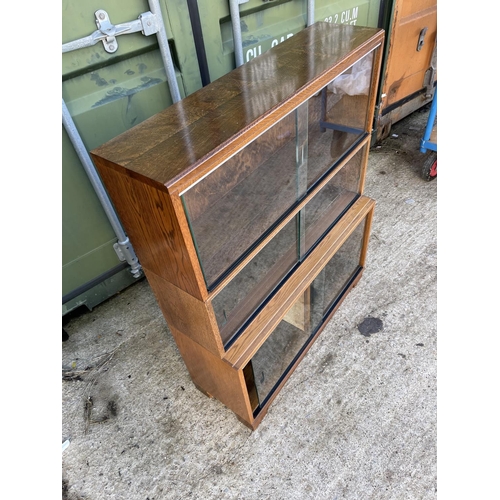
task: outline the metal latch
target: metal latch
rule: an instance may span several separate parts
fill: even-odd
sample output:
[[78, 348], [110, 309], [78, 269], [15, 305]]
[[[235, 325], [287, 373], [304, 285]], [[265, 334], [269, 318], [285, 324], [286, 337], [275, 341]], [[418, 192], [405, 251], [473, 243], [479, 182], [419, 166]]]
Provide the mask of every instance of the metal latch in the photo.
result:
[[421, 50], [424, 44], [424, 38], [428, 29], [427, 27], [424, 27], [420, 32], [416, 50], [419, 51]]
[[100, 9], [95, 12], [96, 23], [98, 30], [88, 36], [62, 45], [62, 52], [64, 53], [78, 49], [93, 46], [101, 40], [105, 50], [109, 53], [114, 53], [118, 48], [118, 44], [116, 38], [119, 35], [140, 32], [146, 36], [156, 34], [159, 30], [156, 17], [152, 12], [146, 12], [139, 15], [138, 19], [130, 22], [115, 25], [111, 23], [108, 13], [104, 10]]

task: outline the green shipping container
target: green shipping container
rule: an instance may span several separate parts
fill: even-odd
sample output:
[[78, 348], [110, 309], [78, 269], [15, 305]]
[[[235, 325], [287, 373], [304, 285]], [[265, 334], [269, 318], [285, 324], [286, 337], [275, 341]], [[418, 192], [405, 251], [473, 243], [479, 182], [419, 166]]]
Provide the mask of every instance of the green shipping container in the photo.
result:
[[[115, 37], [115, 53], [107, 53], [101, 40], [94, 45], [62, 53], [62, 97], [70, 116], [87, 151], [91, 150], [167, 107], [173, 102], [167, 82], [166, 72], [156, 36], [136, 32]], [[113, 248], [117, 237], [86, 173], [64, 126], [62, 132], [62, 235], [63, 245], [62, 279], [63, 315], [79, 306], [91, 308], [136, 280], [126, 262], [122, 262]], [[181, 98], [201, 87], [201, 83], [189, 16], [183, 0], [172, 0], [159, 4], [175, 69], [175, 75]], [[63, 0], [63, 44], [87, 37], [97, 30], [95, 12], [105, 10], [111, 23], [117, 25], [136, 21], [139, 15], [151, 11], [147, 1], [105, 1], [89, 0], [83, 3], [75, 0]]]
[[[247, 62], [294, 35], [308, 25], [308, 0], [249, 0], [239, 6], [243, 56], [243, 62]], [[235, 62], [232, 22], [228, 0], [215, 2], [199, 1], [198, 6], [200, 15], [205, 54], [200, 55], [206, 58], [210, 81], [217, 79], [236, 67]], [[379, 26], [382, 0], [315, 0], [314, 5], [314, 21], [324, 21], [340, 24], [355, 24], [373, 27]]]

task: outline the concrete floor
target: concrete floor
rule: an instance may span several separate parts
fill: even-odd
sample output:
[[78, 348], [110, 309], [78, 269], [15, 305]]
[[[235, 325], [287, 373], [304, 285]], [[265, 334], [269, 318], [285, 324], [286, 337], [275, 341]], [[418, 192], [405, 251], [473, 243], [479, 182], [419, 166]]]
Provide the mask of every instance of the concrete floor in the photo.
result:
[[[436, 450], [437, 260], [437, 180], [427, 182], [419, 175], [424, 157], [418, 150], [428, 115], [427, 106], [394, 125], [391, 136], [370, 153], [365, 193], [377, 201], [365, 272], [275, 400], [259, 428], [253, 433], [236, 419], [233, 413], [216, 400], [208, 399], [194, 387], [147, 282], [142, 280], [91, 311], [71, 319], [65, 327], [70, 339], [62, 344], [63, 369], [84, 370], [102, 361], [102, 366], [82, 375], [80, 380], [62, 380], [62, 438], [71, 442], [62, 454], [63, 499], [121, 499], [125, 500], [196, 499], [315, 499], [398, 500], [435, 499], [437, 494]], [[384, 329], [369, 336], [360, 326], [365, 318], [380, 318]], [[89, 395], [93, 400], [92, 422], [86, 426], [85, 403]]]

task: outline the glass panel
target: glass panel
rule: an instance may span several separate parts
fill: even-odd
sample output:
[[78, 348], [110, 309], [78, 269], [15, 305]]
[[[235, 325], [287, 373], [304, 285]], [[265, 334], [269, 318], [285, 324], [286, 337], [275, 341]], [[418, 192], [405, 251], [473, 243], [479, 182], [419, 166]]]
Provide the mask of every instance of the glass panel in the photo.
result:
[[346, 285], [359, 265], [361, 253], [365, 223], [363, 222], [357, 226], [357, 227], [323, 269], [313, 282], [311, 286], [312, 304], [311, 308], [313, 317], [324, 316], [328, 314], [330, 308]]
[[[223, 343], [227, 344], [255, 311], [269, 296], [287, 274], [321, 238], [333, 225], [359, 193], [359, 183], [365, 146], [348, 162], [333, 177], [303, 208], [298, 218], [292, 219], [212, 300], [213, 307]], [[296, 244], [298, 239], [297, 226], [299, 223], [300, 245]]]
[[330, 311], [331, 307], [340, 296], [349, 281], [358, 269], [361, 253], [364, 231], [365, 221], [363, 221], [355, 229], [337, 252], [314, 280], [309, 288], [302, 294], [244, 369], [248, 389], [253, 399], [252, 408], [263, 404], [283, 375], [291, 365], [303, 347], [320, 326]]
[[297, 169], [301, 170], [303, 163], [302, 158], [306, 153], [307, 133], [300, 129], [307, 127], [307, 121], [302, 116], [307, 110], [307, 101], [299, 108], [285, 117], [185, 193], [182, 197], [191, 231], [208, 288], [246, 252], [303, 194], [304, 188], [299, 189]]
[[262, 403], [271, 391], [315, 329], [320, 324], [311, 322], [310, 313], [310, 294], [308, 289], [295, 303], [287, 314], [253, 357], [251, 362], [253, 367], [255, 384], [259, 400]]
[[301, 211], [301, 216], [304, 222], [304, 229], [301, 235], [304, 241], [301, 247], [301, 257], [311, 249], [314, 245], [338, 219], [344, 211], [357, 197], [360, 193], [359, 188], [364, 156], [369, 145], [366, 145], [351, 158], [336, 174], [314, 197]]
[[298, 261], [297, 248], [297, 227], [296, 220], [294, 217], [228, 284], [224, 289], [213, 298], [212, 304], [220, 331], [223, 343], [226, 344], [260, 305]]
[[350, 148], [365, 134], [367, 127], [367, 115], [370, 85], [372, 76], [373, 52], [370, 52], [351, 67], [332, 81], [315, 96], [309, 99], [308, 160], [308, 169], [307, 182], [309, 188], [324, 175], [342, 156]]

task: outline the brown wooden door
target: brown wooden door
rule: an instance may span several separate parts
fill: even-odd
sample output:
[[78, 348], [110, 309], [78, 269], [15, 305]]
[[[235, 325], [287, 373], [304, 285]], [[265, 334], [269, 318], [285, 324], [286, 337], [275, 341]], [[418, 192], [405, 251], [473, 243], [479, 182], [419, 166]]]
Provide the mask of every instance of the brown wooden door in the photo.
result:
[[432, 100], [433, 86], [436, 76], [437, 30], [437, 0], [395, 0], [393, 16], [390, 32], [387, 37], [389, 45], [381, 85], [381, 98], [376, 120], [377, 140], [389, 136], [391, 125]]

